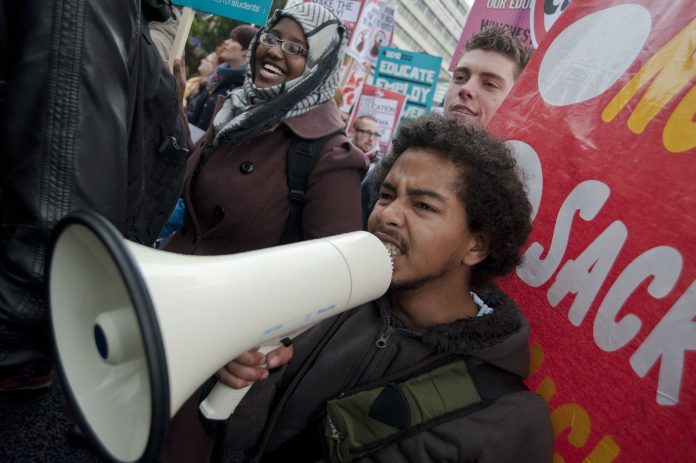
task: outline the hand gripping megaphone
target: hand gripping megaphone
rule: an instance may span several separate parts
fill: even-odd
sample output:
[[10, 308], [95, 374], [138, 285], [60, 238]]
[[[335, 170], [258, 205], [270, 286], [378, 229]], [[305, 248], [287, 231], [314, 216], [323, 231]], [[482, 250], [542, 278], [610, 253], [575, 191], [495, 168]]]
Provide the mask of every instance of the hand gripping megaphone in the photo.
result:
[[94, 213], [76, 212], [59, 222], [54, 231], [47, 263], [47, 279], [50, 315], [61, 380], [80, 427], [105, 459], [118, 462], [157, 461], [162, 451], [168, 422], [188, 397], [221, 366], [247, 350], [312, 325], [318, 321], [381, 296], [387, 289], [391, 279], [391, 260], [384, 245], [368, 232], [357, 232], [250, 252], [224, 256], [187, 256], [160, 251], [124, 240], [112, 224]]

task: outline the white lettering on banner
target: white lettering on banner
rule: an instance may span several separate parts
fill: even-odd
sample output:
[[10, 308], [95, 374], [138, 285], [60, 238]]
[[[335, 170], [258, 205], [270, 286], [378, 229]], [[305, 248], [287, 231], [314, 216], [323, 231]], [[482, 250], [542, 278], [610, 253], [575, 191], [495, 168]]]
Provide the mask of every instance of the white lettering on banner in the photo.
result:
[[678, 402], [683, 373], [685, 352], [689, 350], [696, 350], [696, 286], [695, 280], [686, 291], [654, 328], [633, 355], [630, 360], [631, 367], [640, 377], [644, 377], [656, 362], [660, 361], [660, 367], [656, 400], [658, 404], [668, 406], [675, 406]]
[[408, 83], [404, 82], [398, 82], [390, 81], [383, 77], [379, 77], [375, 79], [375, 86], [383, 88], [405, 94], [408, 88]]
[[595, 180], [587, 180], [576, 186], [563, 203], [557, 217], [550, 249], [546, 258], [540, 258], [545, 249], [540, 243], [535, 242], [530, 245], [523, 257], [523, 263], [516, 272], [520, 279], [530, 286], [538, 287], [547, 282], [556, 271], [566, 251], [572, 220], [577, 210], [579, 216], [586, 221], [592, 221], [610, 195], [610, 188], [605, 184]]
[[529, 9], [531, 2], [531, 0], [510, 0], [509, 3], [509, 9]]
[[214, 2], [246, 10], [252, 11], [256, 13], [260, 12], [260, 6], [258, 5], [248, 3], [243, 1], [241, 2], [238, 0], [213, 0]]
[[505, 142], [512, 151], [518, 167], [521, 172], [528, 198], [532, 206], [532, 213], [530, 217], [533, 223], [538, 211], [542, 196], [543, 188], [543, 172], [541, 162], [537, 153], [529, 144], [519, 140], [509, 140]]
[[409, 84], [405, 82], [396, 82], [390, 81], [382, 77], [380, 77], [375, 80], [375, 86], [377, 86], [385, 89], [390, 90], [407, 95]]
[[416, 106], [410, 106], [403, 111], [403, 115], [402, 117], [406, 119], [414, 119], [426, 113], [425, 108], [420, 107]]
[[394, 62], [382, 60], [380, 64], [379, 73], [394, 77], [406, 79], [417, 82], [434, 84], [435, 78], [435, 70], [427, 69], [422, 68], [407, 64], [399, 64]]
[[626, 227], [621, 221], [615, 221], [580, 254], [576, 260], [569, 259], [558, 273], [554, 282], [547, 292], [548, 301], [553, 307], [557, 306], [566, 295], [575, 294], [568, 316], [573, 325], [580, 326], [607, 276], [627, 238], [628, 232]]
[[418, 103], [424, 105], [426, 105], [429, 96], [433, 88], [418, 86], [413, 86], [409, 95], [408, 96], [410, 101]]
[[390, 81], [382, 77], [380, 77], [375, 80], [375, 86], [401, 93], [407, 96], [409, 102], [425, 106], [427, 103], [429, 96], [432, 91], [432, 88], [415, 85], [412, 85], [409, 91], [409, 83], [406, 82]]
[[645, 252], [629, 264], [616, 280], [602, 301], [594, 321], [594, 339], [598, 346], [605, 351], [610, 352], [618, 350], [630, 342], [638, 333], [641, 327], [641, 321], [636, 315], [628, 314], [619, 321], [615, 321], [619, 312], [633, 292], [649, 277], [653, 277], [647, 287], [647, 292], [655, 299], [663, 298], [671, 292], [676, 284], [681, 273], [683, 262], [681, 254], [673, 248], [668, 246], [659, 246]]
[[[669, 246], [656, 246], [633, 259], [613, 282], [600, 304], [593, 324], [593, 338], [598, 347], [607, 352], [615, 351], [625, 346], [637, 336], [643, 324], [640, 317], [629, 313], [617, 322], [616, 318], [633, 292], [651, 277], [646, 291], [655, 299], [664, 298], [673, 291], [682, 272], [684, 259], [679, 251]], [[678, 403], [687, 351], [696, 351], [696, 280], [685, 292], [656, 325], [630, 358], [630, 365], [640, 377], [645, 377], [656, 363], [660, 362], [656, 401], [659, 405], [673, 406]], [[615, 219], [575, 260], [570, 259], [563, 265], [547, 293], [548, 302], [554, 307], [569, 294], [576, 295], [567, 314], [572, 325], [581, 326], [600, 289], [609, 280], [609, 272], [616, 261], [628, 236], [628, 230], [623, 222]], [[545, 259], [539, 258], [545, 249], [538, 241], [531, 244], [524, 256], [524, 264], [517, 269], [517, 275], [530, 286], [537, 287], [547, 282], [559, 267], [566, 251], [573, 217], [577, 211], [586, 222], [594, 219], [608, 199], [611, 189], [605, 184], [596, 180], [588, 180], [580, 183], [572, 190], [559, 209], [549, 252]]]

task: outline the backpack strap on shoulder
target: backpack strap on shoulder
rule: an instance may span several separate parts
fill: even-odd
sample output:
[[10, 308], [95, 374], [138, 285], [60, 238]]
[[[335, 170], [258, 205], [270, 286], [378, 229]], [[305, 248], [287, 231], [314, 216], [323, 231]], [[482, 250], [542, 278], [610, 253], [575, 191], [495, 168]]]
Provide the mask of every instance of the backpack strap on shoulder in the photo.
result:
[[441, 358], [408, 377], [397, 380], [388, 377], [379, 385], [374, 384], [341, 394], [335, 399], [327, 401], [325, 417], [323, 421], [323, 441], [325, 445], [325, 455], [331, 463], [350, 462], [400, 440], [428, 430], [433, 427], [477, 411], [489, 406], [502, 396], [527, 389], [519, 376], [483, 362], [470, 358], [450, 358], [443, 362]]
[[480, 396], [482, 401], [491, 403], [501, 397], [519, 391], [528, 390], [521, 377], [515, 374], [497, 367], [488, 363], [474, 360], [470, 358], [466, 358], [468, 372], [472, 379]]
[[289, 192], [290, 210], [287, 228], [278, 244], [287, 244], [303, 240], [302, 219], [302, 212], [304, 201], [304, 196], [307, 189], [309, 178], [324, 145], [329, 139], [338, 134], [345, 134], [345, 130], [341, 129], [324, 137], [317, 139], [304, 139], [297, 136], [290, 130], [286, 130], [290, 142], [287, 154], [287, 176]]

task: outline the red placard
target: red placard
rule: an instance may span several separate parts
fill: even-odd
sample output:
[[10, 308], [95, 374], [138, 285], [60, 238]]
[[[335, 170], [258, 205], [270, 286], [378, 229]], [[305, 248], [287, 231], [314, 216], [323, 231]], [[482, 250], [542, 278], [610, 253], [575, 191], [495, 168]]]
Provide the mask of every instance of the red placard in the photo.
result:
[[394, 131], [398, 124], [401, 117], [406, 99], [406, 95], [374, 86], [365, 84], [363, 87], [361, 95], [348, 127], [350, 133], [352, 136], [353, 125], [358, 116], [369, 115], [375, 118], [379, 122], [380, 128], [380, 139], [379, 137], [380, 150], [383, 154], [387, 152], [394, 134]]
[[351, 64], [348, 70], [349, 73], [343, 87], [343, 103], [339, 109], [346, 113], [351, 113], [354, 106], [359, 100], [365, 81], [368, 71], [367, 67], [358, 62], [354, 62], [351, 57]]
[[549, 32], [514, 89], [490, 124], [488, 129], [511, 142], [528, 176], [530, 197], [537, 210], [523, 265], [500, 285], [518, 302], [532, 323], [533, 369], [527, 384], [547, 399], [552, 413], [558, 462], [696, 462], [696, 215], [696, 3], [649, 0], [588, 0], [573, 2]]

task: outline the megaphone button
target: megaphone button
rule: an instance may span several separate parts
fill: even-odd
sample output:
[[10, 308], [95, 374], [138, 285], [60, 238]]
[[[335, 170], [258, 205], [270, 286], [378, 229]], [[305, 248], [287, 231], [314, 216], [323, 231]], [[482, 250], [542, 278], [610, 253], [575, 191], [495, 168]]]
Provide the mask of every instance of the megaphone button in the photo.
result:
[[244, 161], [240, 166], [240, 171], [244, 174], [248, 174], [252, 173], [254, 169], [254, 165], [250, 162], [248, 161]]
[[214, 211], [214, 216], [218, 221], [222, 219], [224, 217], [225, 213], [224, 208], [220, 205], [219, 204], [215, 206]]

